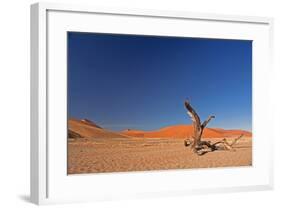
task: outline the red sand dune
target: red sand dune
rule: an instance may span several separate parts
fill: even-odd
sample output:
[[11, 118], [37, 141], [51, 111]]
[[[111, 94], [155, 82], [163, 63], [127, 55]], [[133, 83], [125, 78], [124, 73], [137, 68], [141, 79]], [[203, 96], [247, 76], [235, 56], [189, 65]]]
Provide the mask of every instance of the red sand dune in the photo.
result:
[[[165, 127], [158, 130], [150, 131], [145, 131], [133, 129], [129, 129], [119, 132], [115, 132], [110, 130], [104, 129], [93, 122], [87, 119], [77, 120], [79, 119], [69, 119], [68, 124], [68, 132], [69, 138], [77, 138], [81, 137], [88, 138], [128, 138], [132, 137], [149, 138], [187, 138], [192, 136], [193, 132], [193, 125], [178, 125]], [[244, 136], [251, 137], [252, 133], [247, 131], [241, 130], [226, 130], [219, 128], [205, 128], [203, 135], [204, 138], [217, 138], [237, 136], [243, 134]]]
[[80, 136], [75, 138], [77, 138], [81, 137], [88, 138], [127, 138], [128, 136], [120, 134], [120, 133], [109, 131], [111, 130], [102, 129], [102, 128], [91, 121], [86, 119], [81, 120], [75, 119], [69, 119], [68, 122], [68, 134], [69, 138], [72, 138], [76, 136], [74, 135], [78, 135]]
[[214, 128], [208, 128], [211, 130], [219, 132], [225, 136], [232, 136], [239, 135], [243, 134], [243, 135], [248, 137], [252, 137], [252, 133], [248, 131], [236, 129], [229, 130]]
[[[129, 130], [125, 130], [119, 133], [126, 135], [133, 137], [155, 138], [184, 138], [191, 137], [193, 133], [193, 126], [191, 125], [174, 125], [176, 126], [171, 126], [159, 129], [160, 130], [150, 131]], [[252, 135], [251, 133], [246, 131], [240, 130], [227, 130], [216, 128], [205, 128], [203, 135], [204, 138], [219, 138], [233, 136], [244, 134], [242, 135], [247, 136], [251, 137]]]

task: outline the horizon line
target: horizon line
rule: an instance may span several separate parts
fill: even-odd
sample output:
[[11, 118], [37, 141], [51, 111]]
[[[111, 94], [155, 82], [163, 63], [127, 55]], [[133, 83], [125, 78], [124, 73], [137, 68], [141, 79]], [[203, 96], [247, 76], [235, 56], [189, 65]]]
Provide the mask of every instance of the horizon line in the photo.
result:
[[[80, 118], [69, 117], [68, 120], [79, 120], [77, 121], [87, 120], [100, 127], [103, 129], [105, 129], [116, 132], [121, 132], [127, 130], [135, 130], [148, 132], [155, 131], [169, 127], [176, 126], [190, 126], [194, 125], [192, 123], [188, 124], [178, 123], [180, 124], [165, 125], [159, 128], [155, 129], [146, 130], [139, 128], [123, 128], [120, 130], [115, 130], [111, 128], [106, 127], [109, 126], [118, 126], [116, 125], [100, 125], [94, 121], [90, 120], [92, 119], [85, 118], [79, 119]], [[205, 127], [208, 129], [214, 129], [231, 130], [239, 130], [246, 131], [252, 133], [252, 129], [248, 129], [232, 128], [213, 127], [212, 127]], [[123, 125], [121, 126], [125, 126], [127, 125]]]

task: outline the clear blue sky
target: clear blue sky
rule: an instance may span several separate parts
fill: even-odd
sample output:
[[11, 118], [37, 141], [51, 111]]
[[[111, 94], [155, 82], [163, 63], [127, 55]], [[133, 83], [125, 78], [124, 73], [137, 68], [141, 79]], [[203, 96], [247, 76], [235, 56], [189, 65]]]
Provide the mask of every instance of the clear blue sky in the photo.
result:
[[252, 126], [252, 41], [169, 37], [124, 35], [68, 32], [68, 116], [76, 118], [87, 118], [106, 128], [114, 130], [133, 129], [151, 130], [170, 125], [185, 124], [191, 123], [184, 107], [184, 101], [187, 97], [200, 116], [202, 121], [212, 114], [217, 117], [209, 123], [208, 127], [217, 127], [229, 129], [240, 129], [251, 130]]

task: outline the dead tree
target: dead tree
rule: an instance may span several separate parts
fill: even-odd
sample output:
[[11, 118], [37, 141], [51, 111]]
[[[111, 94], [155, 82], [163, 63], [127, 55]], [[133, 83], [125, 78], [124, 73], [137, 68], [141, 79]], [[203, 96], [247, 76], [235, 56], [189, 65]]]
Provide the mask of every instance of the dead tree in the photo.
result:
[[196, 112], [192, 107], [188, 101], [185, 101], [185, 106], [188, 111], [187, 112], [191, 119], [193, 124], [193, 137], [192, 135], [193, 140], [191, 146], [192, 150], [197, 153], [198, 150], [202, 148], [202, 144], [201, 139], [204, 129], [211, 120], [212, 118], [213, 120], [214, 116], [209, 116], [207, 120], [206, 120], [201, 124], [200, 118]]
[[215, 116], [212, 115], [207, 118], [203, 123], [201, 123], [200, 118], [188, 101], [185, 101], [185, 106], [187, 110], [187, 114], [188, 114], [192, 121], [194, 131], [193, 132], [192, 140], [188, 139], [189, 140], [185, 140], [185, 146], [190, 146], [194, 153], [199, 154], [197, 155], [202, 155], [208, 152], [211, 152], [217, 150], [234, 150], [233, 146], [239, 139], [243, 137], [243, 135], [242, 135], [237, 138], [231, 143], [227, 142], [225, 138], [222, 140], [213, 144], [209, 141], [203, 141], [201, 140], [203, 133], [204, 130], [207, 125]]

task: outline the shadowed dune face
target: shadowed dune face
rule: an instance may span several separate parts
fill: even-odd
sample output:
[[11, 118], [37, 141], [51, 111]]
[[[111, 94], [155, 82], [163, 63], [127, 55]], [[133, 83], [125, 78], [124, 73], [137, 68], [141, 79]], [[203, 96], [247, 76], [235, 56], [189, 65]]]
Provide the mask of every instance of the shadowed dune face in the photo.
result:
[[84, 119], [83, 120], [73, 119], [69, 119], [68, 122], [68, 132], [69, 136], [71, 133], [72, 137], [70, 138], [74, 138], [75, 135], [79, 135], [80, 136], [75, 138], [128, 138], [128, 136], [127, 135], [123, 135], [116, 132], [113, 132], [109, 130], [103, 129], [99, 126], [92, 122], [92, 121]]
[[69, 129], [68, 130], [68, 138], [81, 138], [83, 137], [79, 134]]

